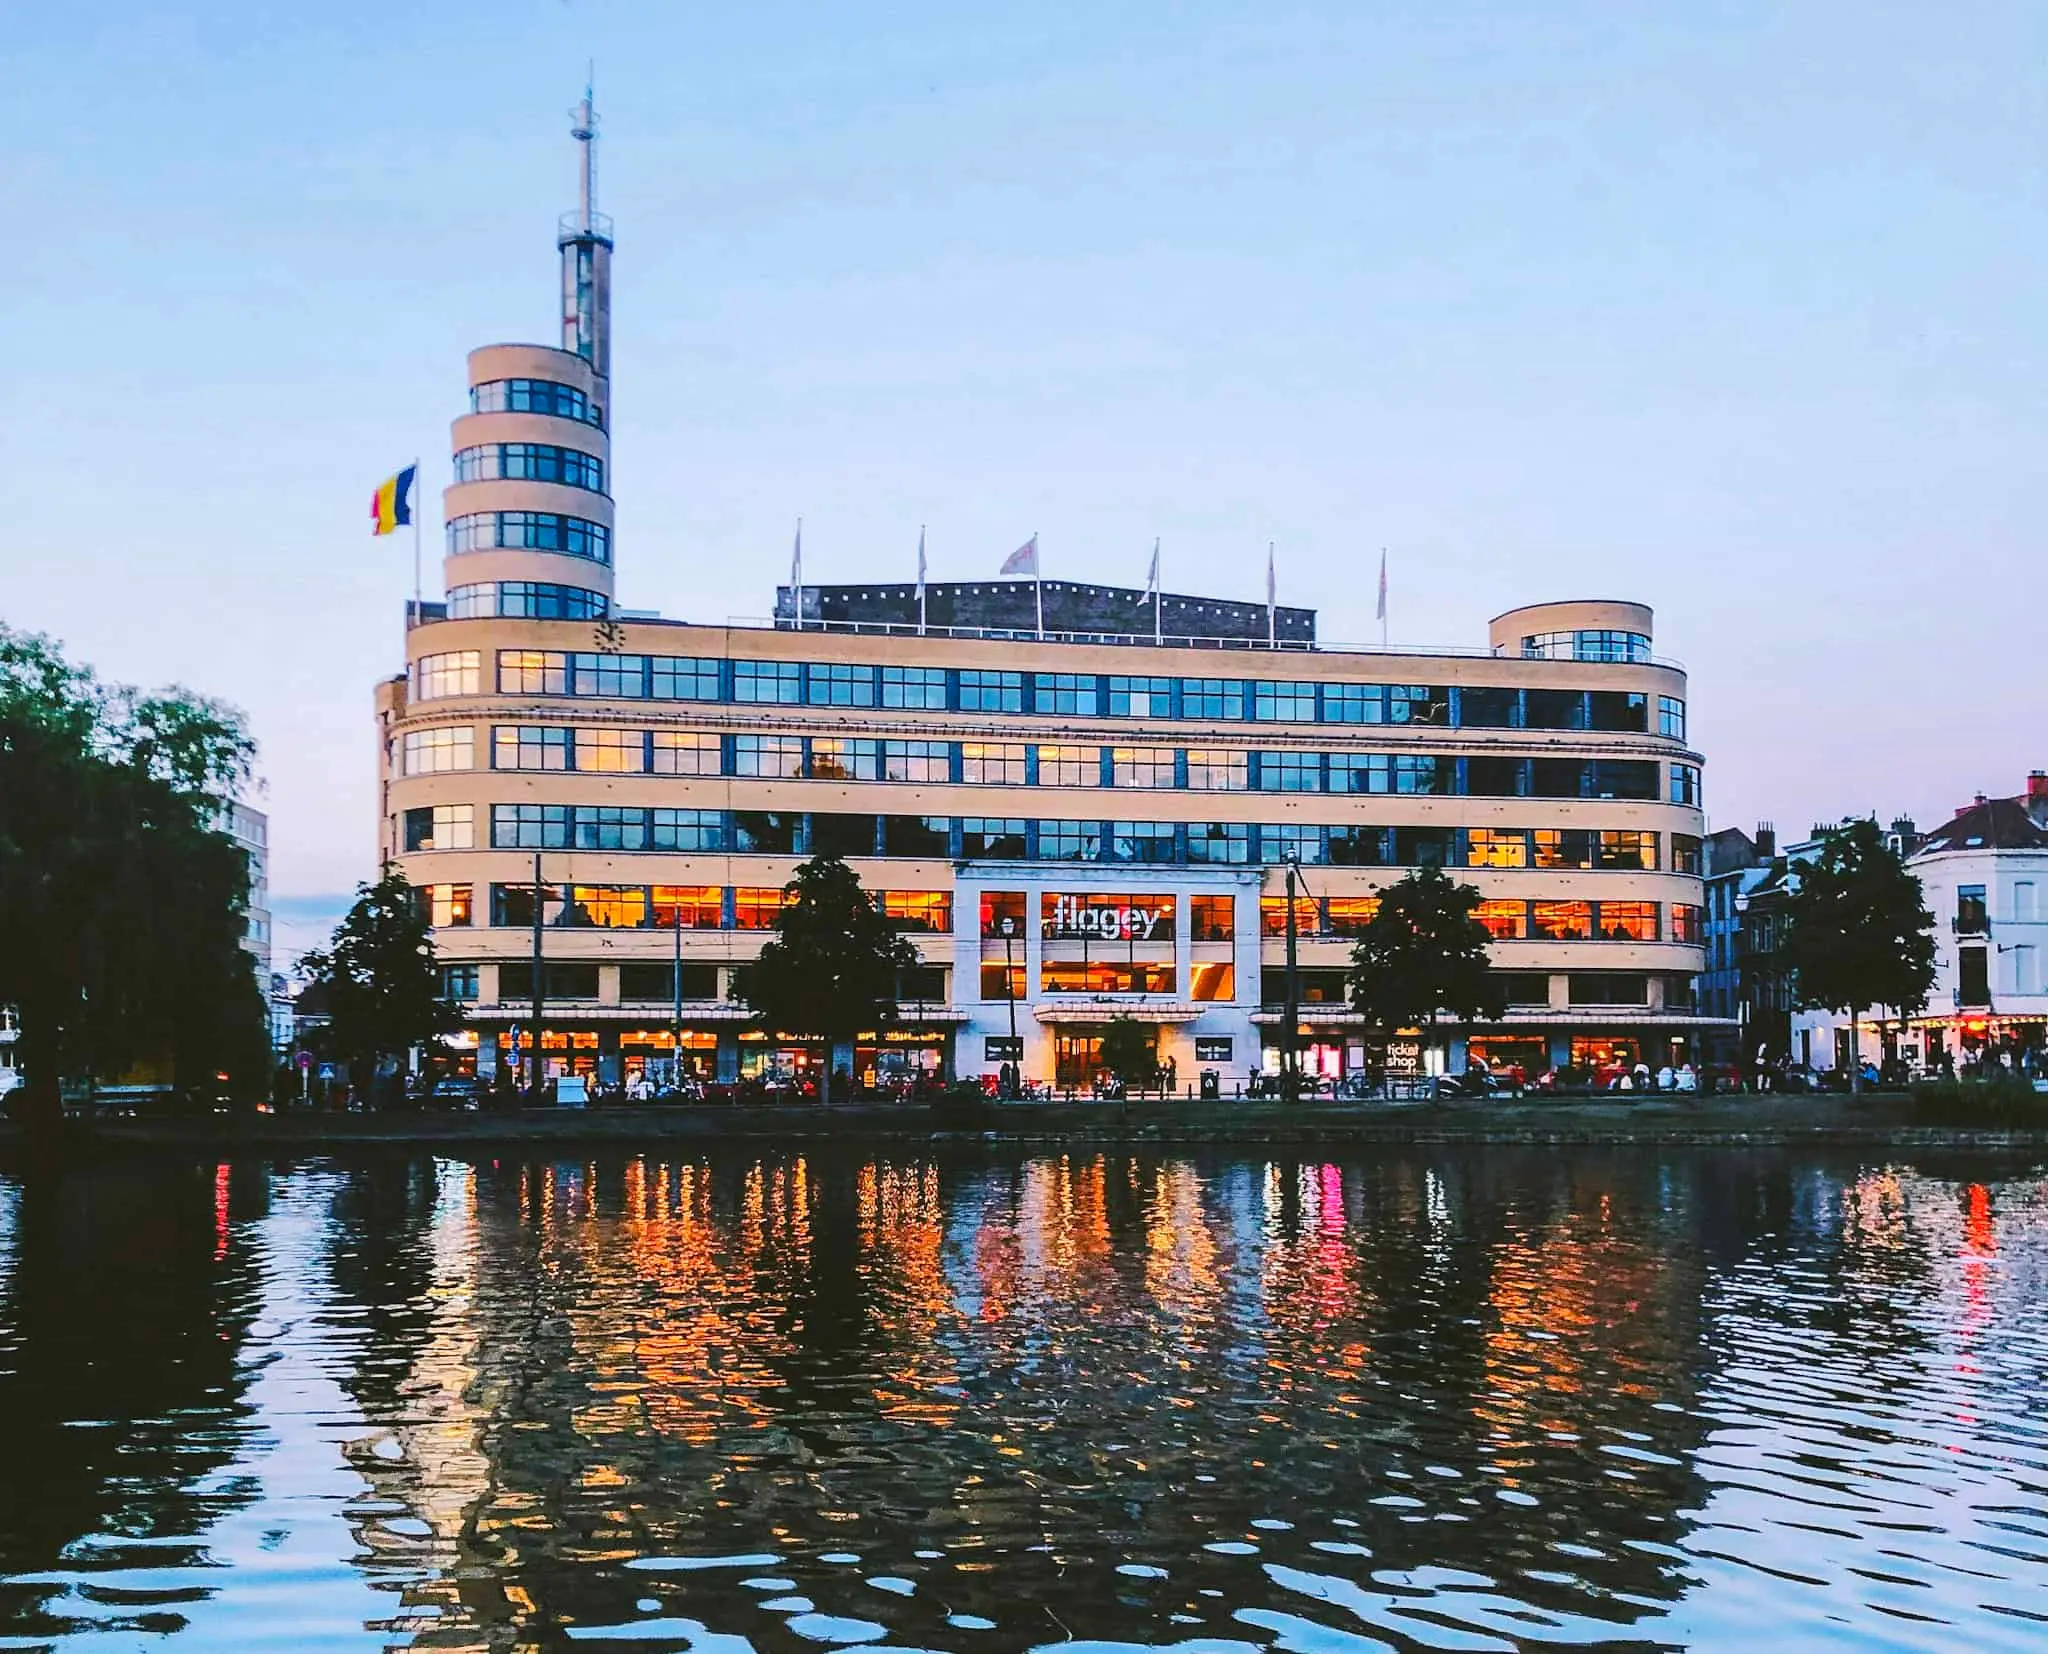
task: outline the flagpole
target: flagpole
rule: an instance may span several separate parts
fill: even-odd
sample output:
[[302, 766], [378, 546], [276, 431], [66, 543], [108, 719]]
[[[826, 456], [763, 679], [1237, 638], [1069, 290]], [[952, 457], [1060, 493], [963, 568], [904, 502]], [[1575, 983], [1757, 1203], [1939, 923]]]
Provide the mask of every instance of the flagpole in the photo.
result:
[[1156, 536], [1152, 570], [1155, 613], [1155, 648], [1163, 643], [1161, 611], [1161, 578], [1159, 566], [1160, 540]]
[[423, 568], [421, 510], [423, 491], [420, 481], [420, 458], [415, 457], [412, 486], [414, 502], [411, 515], [415, 532], [415, 599], [414, 620], [416, 625], [423, 620]]
[[1386, 551], [1383, 546], [1379, 601], [1379, 608], [1382, 627], [1382, 643], [1383, 651], [1389, 647], [1388, 634], [1387, 583]]
[[802, 554], [801, 541], [802, 519], [799, 515], [796, 528], [793, 565], [793, 616], [796, 629], [801, 631], [803, 623], [801, 606], [802, 600]]
[[918, 636], [926, 635], [926, 554], [925, 550], [926, 532], [925, 524], [920, 526], [917, 597], [918, 601]]
[[1277, 648], [1276, 635], [1277, 630], [1276, 615], [1277, 590], [1275, 581], [1274, 542], [1269, 541], [1268, 586], [1268, 646], [1270, 650]]
[[1037, 639], [1043, 642], [1045, 635], [1043, 616], [1042, 589], [1042, 572], [1040, 566], [1037, 530], [1032, 537], [1034, 585]]

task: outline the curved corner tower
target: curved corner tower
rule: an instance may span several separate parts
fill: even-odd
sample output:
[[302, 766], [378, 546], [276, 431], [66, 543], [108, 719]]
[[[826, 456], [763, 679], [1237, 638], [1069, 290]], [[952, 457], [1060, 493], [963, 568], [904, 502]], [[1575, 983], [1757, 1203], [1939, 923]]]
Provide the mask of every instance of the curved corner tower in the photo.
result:
[[593, 619], [612, 611], [614, 506], [610, 488], [609, 412], [611, 219], [595, 210], [595, 116], [588, 90], [573, 116], [572, 135], [581, 148], [580, 207], [559, 220], [562, 300], [561, 347], [492, 344], [469, 355], [470, 411], [453, 424], [453, 482], [444, 495], [447, 546], [443, 572], [449, 618]]

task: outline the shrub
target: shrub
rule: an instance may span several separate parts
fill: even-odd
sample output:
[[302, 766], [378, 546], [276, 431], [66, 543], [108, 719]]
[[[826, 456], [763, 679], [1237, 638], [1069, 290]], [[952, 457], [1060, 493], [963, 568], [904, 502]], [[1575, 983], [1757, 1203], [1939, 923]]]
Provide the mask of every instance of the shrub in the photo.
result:
[[1983, 1080], [1943, 1080], [1918, 1083], [1911, 1090], [1912, 1115], [1917, 1124], [2016, 1128], [2048, 1128], [2048, 1094], [2037, 1093], [2027, 1081], [2009, 1076]]

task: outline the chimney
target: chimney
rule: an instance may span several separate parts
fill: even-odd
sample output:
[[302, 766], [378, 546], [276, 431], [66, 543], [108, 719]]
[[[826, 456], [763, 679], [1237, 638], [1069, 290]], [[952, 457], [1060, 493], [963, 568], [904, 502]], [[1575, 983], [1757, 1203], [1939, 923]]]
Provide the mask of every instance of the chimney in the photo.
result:
[[2027, 778], [2026, 795], [2029, 801], [2048, 799], [2048, 771], [2037, 769], [2030, 772]]
[[1766, 821], [1759, 821], [1754, 837], [1756, 853], [1760, 858], [1774, 857], [1776, 853], [1776, 839], [1774, 823]]

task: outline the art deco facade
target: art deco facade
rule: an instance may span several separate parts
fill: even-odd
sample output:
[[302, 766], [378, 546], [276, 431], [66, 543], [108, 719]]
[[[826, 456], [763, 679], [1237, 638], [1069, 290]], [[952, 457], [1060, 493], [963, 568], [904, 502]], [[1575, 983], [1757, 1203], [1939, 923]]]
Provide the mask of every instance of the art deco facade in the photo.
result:
[[1361, 1055], [1341, 982], [1351, 940], [1386, 884], [1414, 866], [1440, 863], [1479, 887], [1514, 1002], [1500, 1025], [1474, 1035], [1473, 1054], [1535, 1067], [1621, 1055], [1658, 1062], [1699, 1035], [1690, 984], [1700, 965], [1700, 756], [1687, 744], [1684, 672], [1652, 656], [1651, 612], [1631, 602], [1569, 602], [1514, 609], [1469, 651], [1366, 651], [1319, 646], [1312, 612], [1049, 583], [931, 586], [922, 625], [907, 586], [811, 587], [778, 593], [779, 619], [746, 627], [647, 619], [615, 609], [607, 297], [611, 233], [587, 200], [563, 228], [564, 348], [494, 344], [470, 355], [470, 410], [455, 421], [443, 604], [421, 609], [407, 630], [405, 673], [380, 687], [381, 852], [426, 893], [452, 990], [470, 1002], [481, 1067], [495, 1069], [532, 1015], [537, 892], [547, 1059], [616, 1079], [668, 1058], [679, 996], [683, 1061], [717, 1078], [803, 1067], [823, 1054], [754, 1029], [730, 996], [733, 972], [759, 950], [795, 865], [819, 850], [843, 854], [917, 944], [925, 966], [904, 984], [902, 1021], [836, 1058], [864, 1076], [919, 1064], [975, 1076], [1016, 1055], [1029, 1078], [1086, 1081], [1103, 1023], [1121, 1011], [1150, 1024], [1183, 1080], [1211, 1068], [1228, 1088], [1278, 1061], [1286, 862], [1300, 864], [1299, 961], [1309, 1067], [1336, 1072]]

